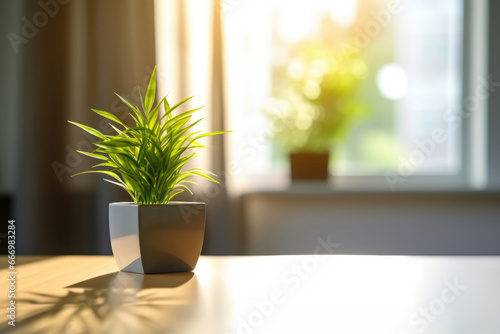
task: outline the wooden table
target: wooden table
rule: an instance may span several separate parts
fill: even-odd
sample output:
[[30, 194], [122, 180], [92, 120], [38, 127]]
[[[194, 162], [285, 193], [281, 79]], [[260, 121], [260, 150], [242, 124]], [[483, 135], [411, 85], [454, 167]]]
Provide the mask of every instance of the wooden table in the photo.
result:
[[65, 256], [17, 257], [16, 275], [16, 327], [9, 326], [5, 315], [8, 311], [7, 257], [0, 257], [0, 265], [3, 275], [0, 290], [0, 300], [3, 312], [0, 333], [186, 333], [207, 334], [294, 333], [389, 334], [418, 333], [455, 334], [500, 334], [500, 257], [424, 257], [309, 255], [304, 256], [226, 257], [202, 257], [194, 272], [186, 273], [146, 275], [118, 272], [112, 256]]

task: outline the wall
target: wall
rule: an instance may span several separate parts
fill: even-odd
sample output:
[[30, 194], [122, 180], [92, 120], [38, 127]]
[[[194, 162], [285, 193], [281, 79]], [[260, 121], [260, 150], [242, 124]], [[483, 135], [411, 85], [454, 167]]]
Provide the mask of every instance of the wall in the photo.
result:
[[464, 255], [491, 254], [500, 255], [500, 193], [336, 193], [312, 195], [304, 195], [292, 192], [249, 193], [243, 197], [245, 253], [253, 255], [272, 254], [302, 254], [313, 253], [318, 244], [317, 237], [325, 240], [330, 235], [333, 242], [342, 244], [334, 253], [343, 254], [401, 254]]
[[[488, 172], [489, 186], [492, 188], [500, 188], [500, 131], [498, 131], [500, 123], [500, 93], [496, 92], [490, 96], [488, 103], [488, 117], [487, 121], [488, 127], [487, 131], [488, 141]], [[500, 20], [497, 19], [500, 12], [500, 1], [489, 0], [489, 37], [488, 41], [489, 47], [488, 54], [489, 58], [488, 67], [488, 71], [495, 83], [500, 82], [500, 40], [497, 33], [500, 32]]]
[[0, 117], [0, 194], [11, 193], [15, 186], [16, 169], [15, 162], [15, 151], [17, 147], [16, 141], [13, 139], [17, 128], [16, 110], [18, 106], [17, 101], [18, 84], [17, 67], [18, 61], [21, 55], [19, 53], [15, 53], [7, 36], [9, 32], [19, 33], [21, 23], [21, 8], [22, 2], [14, 1], [2, 1], [0, 13], [0, 36], [2, 36], [0, 44], [0, 74], [1, 72], [0, 84]]

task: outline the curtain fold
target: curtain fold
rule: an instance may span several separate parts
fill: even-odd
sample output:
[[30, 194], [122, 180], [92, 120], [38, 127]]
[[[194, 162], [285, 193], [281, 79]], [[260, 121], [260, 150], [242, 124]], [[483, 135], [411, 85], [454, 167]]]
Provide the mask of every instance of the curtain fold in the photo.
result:
[[[217, 175], [218, 185], [215, 185], [217, 191], [204, 190], [209, 194], [212, 194], [211, 209], [207, 221], [214, 230], [210, 230], [212, 237], [208, 240], [213, 243], [208, 245], [207, 251], [217, 254], [234, 254], [235, 246], [234, 233], [234, 212], [231, 210], [232, 206], [226, 187], [227, 175], [226, 170], [225, 135], [211, 137], [210, 148], [211, 148], [210, 163], [210, 167]], [[219, 0], [212, 0], [212, 38], [211, 53], [212, 57], [211, 68], [211, 79], [209, 105], [210, 118], [209, 131], [230, 130], [226, 127], [225, 116], [226, 110], [224, 106], [224, 62], [223, 49], [222, 26], [221, 8]]]
[[[128, 200], [122, 190], [104, 182], [98, 176], [86, 175], [71, 179], [71, 175], [89, 168], [92, 162], [76, 154], [76, 150], [89, 150], [94, 139], [66, 121], [71, 120], [97, 127], [105, 132], [110, 131], [89, 108], [94, 108], [109, 111], [127, 121], [127, 111], [112, 92], [116, 92], [132, 100], [138, 100], [137, 84], [145, 87], [155, 64], [155, 54], [153, 1], [135, 0], [86, 0], [59, 4], [56, 14], [48, 18], [48, 22], [39, 28], [37, 33], [19, 52], [21, 59], [20, 88], [22, 98], [20, 102], [20, 126], [16, 133], [20, 148], [17, 188], [15, 195], [15, 215], [18, 226], [18, 254], [110, 254], [107, 208], [109, 202]], [[24, 1], [23, 15], [29, 18], [42, 10], [37, 2]]]
[[[197, 130], [210, 131], [226, 130], [223, 96], [223, 71], [224, 67], [220, 5], [220, 0], [203, 1], [193, 0], [155, 0], [156, 54], [160, 76], [159, 89], [162, 96], [169, 94], [169, 100], [176, 102], [190, 96], [195, 95], [187, 104], [187, 108], [205, 107], [195, 114], [195, 119], [204, 118]], [[217, 174], [216, 179], [221, 183], [215, 184], [198, 178], [199, 186], [193, 188], [194, 196], [184, 193], [176, 199], [203, 201], [207, 206], [206, 233], [203, 254], [225, 254], [234, 253], [233, 225], [234, 221], [226, 188], [226, 162], [224, 146], [226, 135], [210, 137], [205, 140], [206, 150], [198, 153], [200, 156], [192, 166], [205, 168]]]

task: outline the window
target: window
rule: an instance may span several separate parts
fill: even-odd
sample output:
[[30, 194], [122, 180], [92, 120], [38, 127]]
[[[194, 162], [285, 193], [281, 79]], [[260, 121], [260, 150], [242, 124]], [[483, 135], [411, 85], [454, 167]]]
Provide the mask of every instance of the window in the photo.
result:
[[463, 96], [464, 0], [427, 0], [413, 1], [379, 0], [366, 1], [358, 0], [256, 0], [242, 2], [224, 10], [224, 29], [226, 53], [226, 96], [231, 128], [238, 129], [232, 137], [232, 157], [242, 169], [237, 181], [241, 187], [260, 180], [268, 184], [285, 180], [288, 169], [287, 151], [272, 139], [275, 129], [265, 111], [272, 98], [290, 98], [284, 92], [294, 76], [307, 75], [300, 72], [312, 71], [310, 64], [305, 64], [300, 53], [304, 48], [320, 48], [341, 56], [355, 55], [361, 80], [349, 97], [360, 106], [358, 115], [352, 118], [346, 135], [332, 151], [331, 172], [337, 176], [375, 176], [379, 179], [392, 175], [398, 177], [463, 177], [464, 169], [463, 123], [450, 121], [462, 104]]

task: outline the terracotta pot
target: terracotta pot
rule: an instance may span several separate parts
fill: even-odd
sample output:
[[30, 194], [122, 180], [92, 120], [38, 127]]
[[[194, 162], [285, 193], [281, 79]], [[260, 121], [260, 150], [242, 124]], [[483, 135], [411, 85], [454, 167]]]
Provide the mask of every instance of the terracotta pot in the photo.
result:
[[328, 169], [329, 153], [304, 153], [290, 153], [291, 171], [291, 180], [328, 180]]
[[200, 256], [204, 237], [205, 223], [205, 203], [195, 202], [170, 202], [169, 204], [159, 205], [139, 205], [132, 203], [110, 203], [109, 208], [109, 223], [111, 243], [113, 254], [119, 269], [125, 271], [139, 273], [161, 273], [190, 271], [194, 269]]

